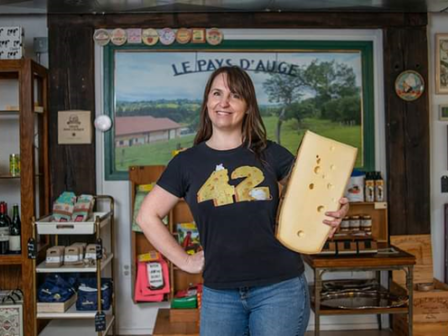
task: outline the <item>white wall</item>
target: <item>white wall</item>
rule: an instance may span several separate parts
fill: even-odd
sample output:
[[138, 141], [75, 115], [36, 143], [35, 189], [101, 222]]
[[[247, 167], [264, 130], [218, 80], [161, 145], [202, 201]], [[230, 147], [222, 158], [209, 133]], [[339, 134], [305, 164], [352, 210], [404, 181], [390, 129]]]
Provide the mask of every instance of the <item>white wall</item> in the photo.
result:
[[[147, 334], [152, 333], [157, 311], [158, 304], [142, 304], [136, 305], [132, 304], [131, 281], [130, 276], [124, 274], [125, 267], [129, 267], [131, 259], [130, 236], [130, 187], [128, 181], [104, 181], [104, 138], [97, 130], [97, 173], [98, 193], [109, 194], [115, 198], [117, 206], [117, 211], [116, 215], [118, 228], [117, 232], [118, 242], [118, 268], [119, 272], [118, 279], [118, 333], [123, 335], [128, 334]], [[373, 41], [374, 45], [375, 117], [375, 136], [377, 140], [375, 148], [376, 169], [385, 172], [384, 117], [382, 46], [382, 34], [380, 30], [365, 30], [361, 31], [347, 30], [265, 30], [261, 29], [245, 30], [237, 30], [227, 29], [223, 31], [226, 39], [242, 40], [246, 39], [275, 40], [364, 40]], [[360, 316], [325, 317], [321, 319], [321, 326], [322, 330], [377, 328], [376, 316]], [[95, 51], [96, 107], [97, 114], [103, 114], [103, 99], [102, 48], [97, 46]], [[358, 274], [354, 277], [372, 277], [369, 273]], [[337, 274], [336, 277], [352, 277], [353, 274]], [[308, 268], [307, 273], [308, 280], [312, 281], [312, 274]], [[309, 329], [313, 329], [314, 320], [312, 315]], [[382, 324], [387, 325], [386, 318]]]
[[[7, 15], [9, 16], [0, 15], [0, 27], [6, 27], [19, 26], [24, 28], [25, 38], [25, 56], [33, 59], [38, 62], [38, 59], [33, 49], [33, 42], [35, 37], [48, 37], [47, 23], [47, 19], [46, 15]], [[48, 53], [43, 53], [40, 58], [40, 63], [44, 66], [48, 68]]]
[[429, 17], [428, 36], [429, 48], [429, 64], [430, 62], [429, 77], [430, 117], [430, 139], [431, 181], [431, 225], [434, 268], [434, 273], [435, 277], [443, 281], [444, 279], [444, 241], [445, 233], [444, 224], [444, 204], [448, 202], [448, 193], [441, 193], [441, 177], [448, 174], [448, 159], [447, 132], [448, 122], [438, 120], [438, 104], [448, 104], [448, 95], [435, 94], [435, 33], [442, 33], [448, 34], [448, 13], [441, 14], [431, 14]]

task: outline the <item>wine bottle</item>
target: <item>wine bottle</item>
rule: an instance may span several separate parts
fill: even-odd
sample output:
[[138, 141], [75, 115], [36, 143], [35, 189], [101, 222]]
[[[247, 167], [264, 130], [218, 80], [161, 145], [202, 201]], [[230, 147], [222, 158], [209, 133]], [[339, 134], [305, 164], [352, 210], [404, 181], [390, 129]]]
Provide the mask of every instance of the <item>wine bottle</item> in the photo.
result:
[[20, 254], [21, 252], [21, 222], [19, 212], [19, 208], [18, 204], [14, 204], [13, 207], [13, 215], [10, 227], [9, 245], [9, 249], [10, 253], [16, 254]]
[[10, 221], [8, 215], [7, 217], [6, 208], [6, 203], [4, 202], [0, 202], [0, 255], [7, 254], [9, 251], [9, 245], [10, 225]]

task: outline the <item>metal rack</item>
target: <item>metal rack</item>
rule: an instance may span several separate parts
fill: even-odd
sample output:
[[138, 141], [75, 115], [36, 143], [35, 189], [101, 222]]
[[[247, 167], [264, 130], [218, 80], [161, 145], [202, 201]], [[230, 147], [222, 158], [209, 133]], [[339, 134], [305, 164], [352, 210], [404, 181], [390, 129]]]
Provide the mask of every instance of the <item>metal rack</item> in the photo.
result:
[[[37, 264], [36, 254], [33, 259], [33, 282], [34, 294], [36, 297], [37, 289], [37, 273], [69, 273], [73, 272], [88, 273], [96, 273], [97, 281], [97, 297], [98, 307], [97, 311], [77, 311], [74, 304], [66, 311], [62, 313], [37, 313], [37, 299], [34, 301], [36, 314], [34, 321], [34, 328], [36, 336], [37, 334], [37, 319], [53, 319], [43, 330], [40, 334], [42, 336], [54, 336], [64, 334], [64, 336], [80, 335], [87, 336], [103, 336], [108, 335], [110, 331], [115, 336], [116, 323], [115, 282], [113, 286], [112, 302], [110, 310], [103, 312], [101, 303], [102, 301], [102, 293], [101, 289], [102, 285], [101, 276], [102, 272], [106, 267], [110, 266], [111, 270], [111, 278], [114, 279], [114, 262], [115, 242], [114, 219], [114, 200], [111, 196], [101, 195], [96, 195], [94, 201], [107, 201], [109, 204], [109, 211], [105, 212], [94, 212], [92, 217], [93, 221], [81, 222], [66, 222], [62, 223], [49, 221], [49, 216], [36, 220], [33, 217], [33, 238], [35, 242], [38, 234], [53, 235], [55, 241], [55, 245], [58, 245], [59, 235], [85, 235], [86, 231], [95, 236], [97, 243], [101, 243], [102, 248], [102, 234], [104, 229], [110, 225], [110, 246], [111, 250], [103, 257], [96, 259], [96, 265], [71, 266], [67, 265], [60, 267], [47, 267], [44, 261]], [[105, 318], [105, 330], [100, 331], [95, 328], [95, 320]], [[78, 225], [81, 224], [82, 228]]]

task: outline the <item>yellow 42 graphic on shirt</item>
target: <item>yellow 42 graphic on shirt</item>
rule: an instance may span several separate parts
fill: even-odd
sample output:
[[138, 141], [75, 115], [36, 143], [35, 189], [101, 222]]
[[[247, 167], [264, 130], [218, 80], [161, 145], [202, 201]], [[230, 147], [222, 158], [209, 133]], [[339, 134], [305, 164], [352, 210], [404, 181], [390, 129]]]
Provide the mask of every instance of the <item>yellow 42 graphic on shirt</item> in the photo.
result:
[[220, 206], [234, 203], [234, 197], [236, 202], [266, 200], [272, 199], [271, 198], [269, 187], [257, 187], [265, 178], [263, 172], [256, 167], [250, 166], [242, 166], [235, 169], [231, 175], [231, 179], [245, 178], [236, 187], [229, 184], [229, 177], [228, 170], [219, 164], [198, 191], [197, 196], [198, 203], [210, 200], [213, 200], [214, 206]]

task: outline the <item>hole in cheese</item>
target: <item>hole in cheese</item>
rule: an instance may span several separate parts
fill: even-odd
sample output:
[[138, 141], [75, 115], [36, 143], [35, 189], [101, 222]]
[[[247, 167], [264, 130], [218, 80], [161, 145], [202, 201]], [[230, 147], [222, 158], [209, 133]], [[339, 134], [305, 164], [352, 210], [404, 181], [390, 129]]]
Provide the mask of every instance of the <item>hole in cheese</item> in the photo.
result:
[[297, 236], [300, 238], [304, 237], [305, 234], [304, 231], [301, 230], [297, 232]]
[[316, 166], [314, 169], [314, 172], [317, 174], [319, 174], [321, 170], [320, 166]]
[[334, 186], [332, 183], [328, 183], [327, 185], [327, 189], [331, 190], [332, 188], [333, 190]]
[[319, 164], [320, 164], [321, 160], [320, 158], [317, 158], [316, 163]]
[[318, 206], [317, 211], [319, 212], [323, 212], [325, 207], [323, 206]]
[[314, 185], [312, 182], [309, 186], [309, 189], [312, 190], [314, 189]]
[[336, 166], [332, 164], [331, 166], [330, 164], [330, 169], [333, 170], [337, 169], [336, 168]]

